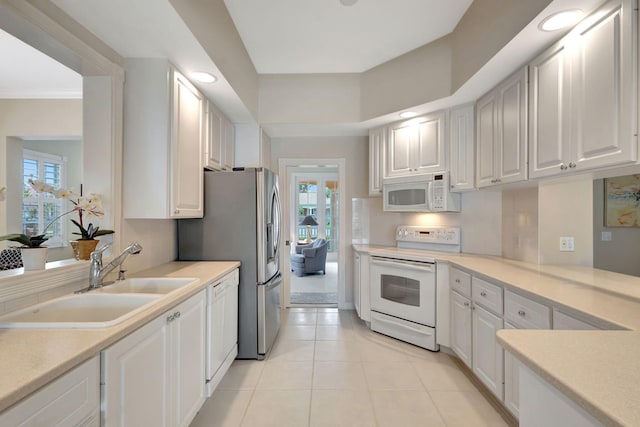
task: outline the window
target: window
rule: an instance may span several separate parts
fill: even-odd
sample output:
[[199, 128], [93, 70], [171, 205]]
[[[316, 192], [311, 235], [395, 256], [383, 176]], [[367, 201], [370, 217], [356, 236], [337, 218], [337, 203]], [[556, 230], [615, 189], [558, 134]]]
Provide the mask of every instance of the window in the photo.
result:
[[66, 246], [65, 234], [66, 230], [66, 223], [60, 218], [45, 230], [47, 226], [57, 217], [63, 213], [65, 208], [65, 199], [56, 199], [53, 195], [44, 193], [36, 193], [29, 184], [29, 179], [39, 179], [55, 188], [66, 187], [65, 171], [66, 167], [66, 159], [60, 156], [28, 150], [23, 151], [23, 194], [22, 217], [23, 235], [32, 236], [45, 233], [49, 239], [45, 245], [49, 247], [57, 247]]

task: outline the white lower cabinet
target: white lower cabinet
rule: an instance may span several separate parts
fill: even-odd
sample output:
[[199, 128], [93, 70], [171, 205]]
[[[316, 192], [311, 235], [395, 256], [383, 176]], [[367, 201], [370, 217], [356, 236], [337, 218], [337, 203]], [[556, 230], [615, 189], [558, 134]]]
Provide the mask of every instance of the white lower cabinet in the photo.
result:
[[206, 367], [207, 395], [209, 398], [237, 355], [238, 331], [238, 296], [239, 274], [237, 269], [220, 281], [211, 285], [207, 289], [207, 354]]
[[475, 375], [501, 400], [504, 398], [503, 383], [504, 367], [503, 356], [503, 348], [497, 343], [496, 336], [496, 332], [503, 328], [503, 320], [499, 317], [477, 305], [474, 305], [472, 319], [472, 346], [473, 352], [472, 365], [472, 369]]
[[197, 294], [144, 326], [102, 352], [102, 426], [138, 426], [143, 425], [166, 426], [188, 426], [205, 400], [205, 360], [205, 290]]
[[55, 380], [0, 414], [0, 426], [54, 426], [58, 427], [75, 426], [100, 426], [99, 407], [100, 386], [99, 382], [100, 372], [100, 359], [96, 356]]
[[[504, 350], [504, 394], [505, 392], [504, 401], [505, 407], [517, 418], [519, 418], [519, 362], [510, 352]], [[516, 327], [505, 321], [504, 325], [504, 329], [517, 329]]]
[[470, 368], [472, 368], [472, 352], [471, 354], [472, 345], [471, 332], [472, 316], [471, 303], [469, 299], [455, 292], [451, 292], [450, 307], [450, 313], [451, 317], [450, 321], [451, 335], [450, 341], [451, 347], [460, 359]]
[[371, 287], [369, 269], [369, 254], [354, 252], [354, 282], [353, 291], [354, 305], [359, 318], [367, 322], [371, 322], [370, 293], [370, 285]]

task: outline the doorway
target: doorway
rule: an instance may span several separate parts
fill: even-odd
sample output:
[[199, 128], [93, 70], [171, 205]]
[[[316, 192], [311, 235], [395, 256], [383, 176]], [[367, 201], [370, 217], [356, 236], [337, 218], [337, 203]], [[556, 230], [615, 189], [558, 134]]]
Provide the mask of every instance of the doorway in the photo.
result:
[[[289, 250], [283, 251], [283, 307], [342, 307], [346, 305], [344, 291], [344, 250], [342, 207], [344, 203], [343, 179], [344, 173], [344, 159], [280, 159], [280, 174], [283, 211], [283, 241], [289, 245]], [[318, 254], [321, 259], [304, 258], [304, 253], [309, 253], [308, 248], [314, 256]]]

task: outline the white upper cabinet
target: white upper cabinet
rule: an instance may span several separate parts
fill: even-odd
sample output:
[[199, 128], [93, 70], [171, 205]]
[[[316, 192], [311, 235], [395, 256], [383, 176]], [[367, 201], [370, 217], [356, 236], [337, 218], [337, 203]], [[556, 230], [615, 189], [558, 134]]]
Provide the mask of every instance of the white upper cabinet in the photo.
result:
[[388, 127], [388, 138], [386, 142], [385, 159], [385, 170], [384, 177], [393, 177], [444, 171], [447, 170], [446, 163], [445, 143], [446, 139], [446, 112], [438, 112], [394, 124]]
[[125, 218], [180, 218], [203, 217], [203, 187], [202, 158], [204, 138], [204, 98], [187, 79], [172, 67], [166, 59], [127, 59], [124, 97], [124, 175], [123, 194], [124, 214]]
[[206, 134], [205, 155], [205, 168], [215, 170], [232, 170], [234, 166], [234, 159], [235, 141], [234, 126], [226, 116], [211, 102], [207, 100], [206, 105], [206, 126], [207, 130]]
[[530, 92], [531, 123], [530, 127], [531, 157], [530, 173], [532, 177], [541, 177], [632, 162], [637, 161], [637, 142], [636, 103], [634, 63], [637, 32], [635, 15], [631, 0], [615, 0], [607, 3], [563, 38], [532, 61], [530, 65], [531, 79]]
[[383, 186], [383, 177], [384, 155], [387, 127], [381, 127], [376, 129], [370, 130], [369, 135], [369, 196], [382, 196]]
[[476, 104], [476, 186], [481, 187], [523, 181], [527, 179], [527, 77], [527, 68], [525, 67], [514, 74], [480, 99]]
[[474, 190], [474, 185], [475, 166], [474, 149], [475, 137], [474, 128], [474, 104], [468, 104], [451, 109], [449, 113], [449, 135], [450, 183], [451, 191], [455, 191]]

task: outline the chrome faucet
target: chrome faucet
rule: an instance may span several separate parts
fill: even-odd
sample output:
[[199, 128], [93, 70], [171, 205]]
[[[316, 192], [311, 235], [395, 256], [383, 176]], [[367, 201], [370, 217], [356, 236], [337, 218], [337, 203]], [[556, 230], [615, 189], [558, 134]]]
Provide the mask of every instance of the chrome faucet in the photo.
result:
[[142, 251], [142, 247], [137, 241], [129, 244], [121, 253], [105, 266], [103, 268], [102, 255], [105, 250], [112, 245], [108, 244], [92, 252], [90, 256], [90, 282], [87, 290], [95, 289], [103, 286], [104, 277], [116, 268], [122, 264], [129, 254], [136, 255]]

